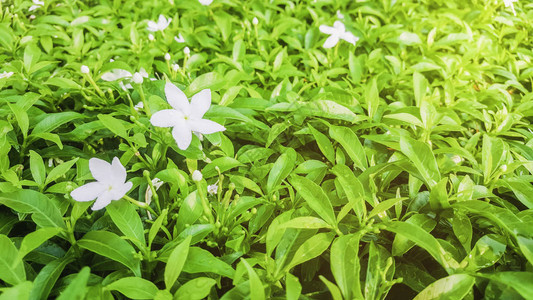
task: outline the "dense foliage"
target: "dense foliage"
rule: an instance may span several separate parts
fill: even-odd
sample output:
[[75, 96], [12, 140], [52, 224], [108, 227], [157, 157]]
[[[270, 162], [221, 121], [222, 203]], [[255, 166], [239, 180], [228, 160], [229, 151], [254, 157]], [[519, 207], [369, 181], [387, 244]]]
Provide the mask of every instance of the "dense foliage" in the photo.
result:
[[[387, 299], [533, 299], [533, 91], [533, 3], [529, 1], [371, 0], [346, 1], [232, 0], [158, 0], [41, 1], [1, 0], [0, 14], [0, 299], [122, 299]], [[180, 89], [192, 100], [191, 111], [208, 110], [194, 118], [180, 112], [172, 101]], [[163, 109], [180, 116], [180, 120], [161, 118]], [[109, 183], [109, 189], [87, 194], [89, 187], [102, 187]], [[202, 116], [209, 126], [197, 125]]]

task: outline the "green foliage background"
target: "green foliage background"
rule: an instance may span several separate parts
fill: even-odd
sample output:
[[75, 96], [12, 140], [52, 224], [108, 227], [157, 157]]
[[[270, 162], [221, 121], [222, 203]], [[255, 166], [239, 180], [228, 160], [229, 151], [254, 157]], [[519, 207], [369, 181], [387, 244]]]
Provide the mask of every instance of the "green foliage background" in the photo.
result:
[[[385, 299], [533, 299], [533, 159], [531, 122], [533, 115], [533, 2], [515, 2], [516, 16], [500, 1], [381, 0], [377, 1], [249, 1], [217, 0], [207, 7], [196, 1], [45, 1], [44, 5], [30, 12], [31, 1], [9, 0], [0, 3], [0, 72], [14, 72], [0, 81], [0, 299], [105, 299], [122, 298], [145, 299]], [[209, 87], [214, 102], [206, 117], [226, 126], [226, 131], [196, 138], [186, 151], [179, 150], [168, 130], [151, 126], [148, 116], [168, 107], [162, 87], [168, 79], [190, 96]], [[92, 180], [87, 161], [94, 156], [109, 161], [115, 156], [119, 157], [134, 185], [128, 196], [144, 203], [148, 190], [155, 192], [151, 205], [155, 216], [125, 200], [113, 201], [105, 210], [92, 212], [89, 203], [73, 201], [69, 192]], [[339, 19], [360, 39], [355, 47], [343, 41], [330, 50], [321, 47], [327, 36], [317, 29]], [[100, 80], [103, 73], [119, 68], [135, 73], [143, 67], [154, 79], [124, 91], [118, 82]], [[148, 37], [147, 20], [156, 20], [160, 14], [172, 19], [169, 27]], [[190, 175], [195, 169], [202, 170], [203, 180], [195, 184]], [[155, 177], [165, 182], [156, 193], [152, 181]], [[218, 187], [217, 195], [207, 194], [208, 184]], [[137, 111], [133, 106], [144, 100], [148, 105]], [[80, 66], [87, 65], [91, 74], [81, 74]], [[174, 40], [181, 33], [185, 43]]]

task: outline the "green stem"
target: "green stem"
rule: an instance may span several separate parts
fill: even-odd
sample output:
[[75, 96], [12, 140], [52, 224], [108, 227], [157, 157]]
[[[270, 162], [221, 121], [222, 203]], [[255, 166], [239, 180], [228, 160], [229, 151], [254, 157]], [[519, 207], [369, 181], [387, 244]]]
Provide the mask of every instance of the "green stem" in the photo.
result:
[[127, 200], [137, 206], [146, 210], [147, 210], [155, 216], [157, 216], [157, 215], [153, 209], [147, 204], [143, 202], [138, 201], [126, 195], [124, 195], [123, 198]]

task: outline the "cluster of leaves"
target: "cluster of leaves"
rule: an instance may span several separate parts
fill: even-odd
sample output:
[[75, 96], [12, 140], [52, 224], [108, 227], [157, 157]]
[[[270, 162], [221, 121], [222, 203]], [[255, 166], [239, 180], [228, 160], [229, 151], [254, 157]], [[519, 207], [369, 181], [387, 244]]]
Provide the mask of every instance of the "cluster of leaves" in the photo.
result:
[[[304, 299], [320, 298], [355, 299], [412, 298], [422, 299], [533, 298], [533, 185], [533, 134], [530, 129], [533, 116], [533, 3], [514, 3], [517, 14], [494, 0], [264, 1], [215, 0], [209, 7], [193, 1], [47, 1], [28, 12], [34, 3], [27, 0], [0, 1], [0, 71], [14, 72], [0, 81], [0, 299], [70, 299], [127, 297], [137, 299], [262, 299], [271, 298]], [[187, 151], [178, 148], [169, 130], [150, 125], [150, 115], [168, 107], [163, 90], [166, 81], [172, 81], [189, 96], [209, 87], [214, 104], [205, 117], [224, 125], [227, 130], [194, 139]], [[96, 156], [109, 162], [116, 155], [126, 168], [133, 188], [128, 195], [141, 203], [151, 200], [153, 214], [124, 200], [114, 201], [102, 211], [87, 210], [91, 203], [74, 201], [68, 193], [92, 179], [87, 160]], [[339, 18], [358, 39], [356, 46], [341, 41], [332, 49], [321, 48], [327, 36], [319, 31], [319, 25], [331, 25]], [[117, 82], [101, 80], [102, 75], [117, 68], [135, 73], [143, 67], [153, 79], [127, 89]], [[147, 30], [147, 20], [157, 20], [160, 14], [173, 19], [167, 28], [153, 33]], [[204, 178], [193, 182], [190, 174], [199, 169]], [[153, 185], [155, 177], [164, 182], [159, 189]], [[89, 66], [90, 74], [79, 72], [82, 65]]]

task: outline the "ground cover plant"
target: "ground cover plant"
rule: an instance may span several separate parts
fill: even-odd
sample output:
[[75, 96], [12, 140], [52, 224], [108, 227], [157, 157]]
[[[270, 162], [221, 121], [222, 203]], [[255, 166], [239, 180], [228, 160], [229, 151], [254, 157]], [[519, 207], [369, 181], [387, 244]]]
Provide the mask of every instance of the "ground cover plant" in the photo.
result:
[[314, 1], [263, 0], [55, 1], [1, 0], [0, 12], [0, 299], [464, 299], [533, 299], [533, 132], [530, 124], [533, 118], [533, 2], [513, 0], [402, 0]]

